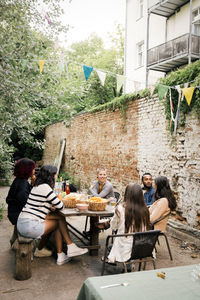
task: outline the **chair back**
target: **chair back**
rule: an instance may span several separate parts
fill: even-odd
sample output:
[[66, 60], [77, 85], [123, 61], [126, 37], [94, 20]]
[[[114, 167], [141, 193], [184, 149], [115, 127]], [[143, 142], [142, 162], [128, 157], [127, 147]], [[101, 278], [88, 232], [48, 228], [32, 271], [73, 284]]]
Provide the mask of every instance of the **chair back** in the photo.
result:
[[171, 211], [168, 213], [156, 220], [151, 223], [151, 228], [152, 230], [156, 229], [156, 230], [158, 229], [162, 231], [163, 232], [165, 232], [167, 224], [168, 219], [171, 213]]
[[133, 241], [132, 248], [131, 259], [140, 259], [148, 257], [152, 257], [152, 253], [155, 247], [155, 245], [158, 239], [158, 237], [161, 231], [159, 230], [151, 230], [149, 231], [133, 233]]
[[115, 191], [114, 193], [116, 201], [116, 205], [117, 204], [121, 201], [121, 197], [120, 193]]

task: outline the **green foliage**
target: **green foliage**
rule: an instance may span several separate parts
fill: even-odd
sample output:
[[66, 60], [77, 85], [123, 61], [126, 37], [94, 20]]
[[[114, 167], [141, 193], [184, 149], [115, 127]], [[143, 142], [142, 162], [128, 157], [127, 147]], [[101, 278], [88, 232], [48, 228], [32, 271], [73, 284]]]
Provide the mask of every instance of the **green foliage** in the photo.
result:
[[[114, 46], [109, 49], [105, 49], [102, 39], [93, 34], [87, 41], [73, 44], [68, 51], [60, 48], [55, 51], [53, 40], [60, 31], [67, 31], [68, 27], [63, 28], [58, 18], [62, 13], [59, 4], [63, 0], [20, 0], [1, 0], [0, 5], [0, 45], [0, 121], [2, 125], [0, 129], [0, 157], [1, 161], [0, 172], [0, 179], [7, 180], [13, 167], [12, 160], [13, 155], [27, 157], [37, 161], [41, 159], [44, 146], [44, 130], [47, 125], [63, 120], [68, 123], [73, 115], [111, 101], [116, 95], [116, 79], [113, 74], [123, 74], [123, 31], [119, 25], [112, 41]], [[85, 64], [103, 70], [111, 72], [107, 76], [104, 88], [100, 83], [98, 76], [93, 72], [86, 83], [81, 64]], [[79, 62], [78, 66], [73, 63], [69, 64], [69, 79], [65, 72], [61, 72], [58, 65], [61, 56], [68, 61]], [[46, 6], [52, 24], [48, 25], [42, 10], [42, 1]], [[45, 59], [45, 64], [42, 74], [39, 73], [38, 59]]]
[[0, 203], [0, 220], [4, 219], [3, 218], [3, 211], [5, 206], [4, 203]]
[[[189, 86], [195, 86], [193, 87], [199, 86], [200, 78], [200, 60], [197, 60], [197, 61], [188, 65], [184, 68], [170, 73], [167, 77], [160, 79], [160, 83], [169, 86], [173, 86], [180, 85], [182, 89], [184, 87], [184, 83], [191, 82]], [[181, 102], [180, 107], [180, 113], [181, 111], [179, 123], [180, 125], [184, 125], [185, 123], [185, 118], [188, 113], [192, 111], [196, 114], [199, 119], [200, 117], [200, 96], [199, 98], [200, 93], [199, 88], [196, 88], [194, 92], [190, 106], [189, 107], [186, 100], [184, 97], [184, 101]], [[178, 92], [175, 88], [171, 90], [172, 94], [172, 98], [174, 110], [174, 116], [176, 115], [178, 102]], [[167, 93], [166, 101], [164, 103], [165, 107], [166, 119], [170, 121], [171, 117], [170, 108], [170, 102], [169, 93]], [[173, 130], [173, 125], [171, 128], [171, 133]]]

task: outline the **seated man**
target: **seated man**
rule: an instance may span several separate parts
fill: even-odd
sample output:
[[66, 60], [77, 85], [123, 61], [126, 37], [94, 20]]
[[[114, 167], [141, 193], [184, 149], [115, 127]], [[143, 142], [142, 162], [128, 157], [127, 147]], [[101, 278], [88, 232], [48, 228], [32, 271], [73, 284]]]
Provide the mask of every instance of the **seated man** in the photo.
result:
[[115, 197], [112, 184], [107, 180], [107, 176], [106, 169], [104, 168], [101, 168], [97, 169], [97, 181], [94, 182], [89, 189], [90, 194], [93, 196], [104, 198], [109, 199], [107, 198]]
[[143, 189], [144, 197], [145, 202], [148, 207], [152, 205], [154, 201], [154, 196], [155, 190], [152, 186], [152, 175], [149, 173], [144, 173], [142, 177], [143, 188], [141, 189]]

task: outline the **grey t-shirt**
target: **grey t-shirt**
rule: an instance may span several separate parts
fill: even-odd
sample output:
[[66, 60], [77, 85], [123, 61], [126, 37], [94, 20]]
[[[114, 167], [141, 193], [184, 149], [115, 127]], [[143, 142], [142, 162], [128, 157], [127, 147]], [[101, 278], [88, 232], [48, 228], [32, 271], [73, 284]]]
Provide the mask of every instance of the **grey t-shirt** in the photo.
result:
[[107, 180], [103, 187], [102, 191], [99, 194], [99, 188], [100, 186], [98, 181], [95, 181], [89, 189], [89, 191], [92, 196], [96, 196], [108, 199], [108, 198], [112, 197], [116, 197], [114, 195], [113, 187], [112, 184], [108, 181]]

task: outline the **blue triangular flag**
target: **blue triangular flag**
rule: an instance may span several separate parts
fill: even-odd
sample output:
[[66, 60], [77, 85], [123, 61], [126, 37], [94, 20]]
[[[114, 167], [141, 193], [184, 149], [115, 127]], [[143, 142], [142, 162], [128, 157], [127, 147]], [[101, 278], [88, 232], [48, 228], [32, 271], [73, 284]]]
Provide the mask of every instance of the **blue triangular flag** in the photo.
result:
[[90, 66], [83, 65], [83, 69], [86, 81], [87, 81], [90, 76], [91, 72], [93, 71], [93, 67], [88, 67]]

